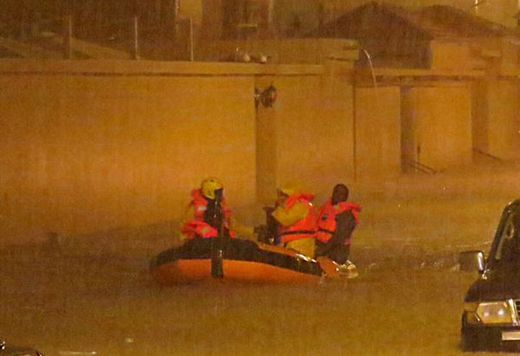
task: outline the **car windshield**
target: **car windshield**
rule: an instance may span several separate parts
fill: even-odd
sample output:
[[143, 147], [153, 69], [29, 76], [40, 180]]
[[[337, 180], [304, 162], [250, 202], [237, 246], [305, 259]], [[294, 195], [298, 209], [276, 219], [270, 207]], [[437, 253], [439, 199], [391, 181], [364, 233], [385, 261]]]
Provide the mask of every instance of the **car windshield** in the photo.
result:
[[517, 252], [519, 250], [515, 248], [519, 241], [519, 233], [518, 218], [515, 218], [515, 214], [510, 214], [506, 220], [504, 229], [502, 234], [500, 240], [495, 256], [495, 260], [498, 261], [502, 260], [504, 256], [508, 256], [516, 258], [520, 256]]
[[498, 262], [505, 260], [508, 262], [512, 262], [515, 261], [520, 262], [520, 235], [519, 216], [518, 212], [511, 212], [507, 217], [504, 223], [504, 227], [502, 231], [502, 234], [498, 237], [499, 239], [495, 255], [494, 260]]

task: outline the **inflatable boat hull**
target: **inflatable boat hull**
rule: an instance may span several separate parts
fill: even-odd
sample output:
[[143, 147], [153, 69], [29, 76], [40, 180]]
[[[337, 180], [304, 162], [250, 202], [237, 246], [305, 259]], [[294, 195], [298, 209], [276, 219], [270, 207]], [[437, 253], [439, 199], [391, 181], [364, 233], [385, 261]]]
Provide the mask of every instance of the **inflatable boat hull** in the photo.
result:
[[[222, 279], [232, 281], [252, 283], [301, 283], [318, 281], [324, 272], [317, 261], [298, 254], [293, 251], [277, 247], [260, 244], [250, 241], [236, 239], [228, 242], [224, 251], [222, 261]], [[150, 271], [154, 279], [160, 284], [164, 286], [197, 282], [212, 279], [212, 245], [210, 240], [193, 240], [180, 247], [163, 251], [151, 262]]]

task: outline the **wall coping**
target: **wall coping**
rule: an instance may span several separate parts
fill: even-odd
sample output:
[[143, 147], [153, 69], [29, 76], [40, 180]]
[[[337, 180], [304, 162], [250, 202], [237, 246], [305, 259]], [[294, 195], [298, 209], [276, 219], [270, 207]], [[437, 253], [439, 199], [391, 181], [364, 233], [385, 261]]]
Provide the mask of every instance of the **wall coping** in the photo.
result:
[[[375, 68], [373, 73], [377, 76], [404, 77], [475, 77], [481, 77], [485, 76], [485, 71], [481, 70], [472, 70], [462, 69], [458, 70], [436, 69], [417, 69], [395, 68]], [[361, 69], [356, 71], [357, 73], [362, 74], [371, 74], [370, 70], [366, 69]]]
[[373, 72], [366, 68], [356, 69], [354, 76], [357, 87], [392, 86], [443, 86], [456, 84], [460, 85], [469, 82], [481, 79], [486, 77], [486, 72], [482, 70], [466, 70], [462, 69], [458, 70], [421, 69], [384, 68], [375, 68]]
[[30, 59], [6, 59], [0, 61], [0, 75], [75, 75], [98, 76], [230, 76], [283, 75], [291, 76], [312, 75], [321, 75], [326, 72], [323, 65], [307, 64], [293, 64], [267, 65], [252, 63], [197, 62], [134, 60], [74, 60]]

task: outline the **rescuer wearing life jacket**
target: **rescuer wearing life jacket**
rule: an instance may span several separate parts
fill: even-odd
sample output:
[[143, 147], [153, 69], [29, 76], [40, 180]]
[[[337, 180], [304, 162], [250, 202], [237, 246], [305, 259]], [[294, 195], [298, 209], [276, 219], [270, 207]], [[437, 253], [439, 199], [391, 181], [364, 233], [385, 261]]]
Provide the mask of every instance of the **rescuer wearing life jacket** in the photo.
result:
[[223, 184], [216, 178], [208, 178], [202, 181], [200, 188], [192, 191], [192, 200], [188, 207], [185, 222], [182, 228], [182, 232], [185, 238], [189, 240], [197, 238], [209, 239], [218, 237], [221, 233], [226, 237], [234, 238], [235, 234], [231, 229], [231, 211], [227, 206], [223, 194]]
[[316, 257], [322, 256], [327, 257], [336, 262], [338, 271], [347, 275], [347, 277], [355, 278], [358, 274], [356, 267], [349, 259], [350, 250], [352, 239], [352, 234], [355, 228], [359, 223], [359, 214], [361, 210], [360, 206], [356, 204], [347, 202], [349, 194], [349, 190], [345, 184], [338, 184], [334, 187], [331, 199], [327, 201], [320, 211], [317, 223], [316, 244]]
[[192, 240], [197, 238], [208, 239], [219, 237], [220, 232], [224, 238], [235, 238], [237, 233], [243, 238], [252, 238], [253, 234], [253, 229], [237, 222], [233, 217], [231, 210], [227, 205], [224, 195], [224, 187], [220, 180], [213, 177], [211, 177], [203, 180], [199, 189], [194, 189], [191, 194], [191, 201], [186, 211], [181, 230], [185, 240]]
[[274, 210], [271, 214], [274, 219], [279, 223], [278, 235], [278, 239], [283, 246], [293, 249], [306, 256], [313, 257], [314, 253], [317, 211], [312, 202], [314, 196], [311, 194], [302, 193], [290, 188], [283, 188], [278, 190], [278, 198]]

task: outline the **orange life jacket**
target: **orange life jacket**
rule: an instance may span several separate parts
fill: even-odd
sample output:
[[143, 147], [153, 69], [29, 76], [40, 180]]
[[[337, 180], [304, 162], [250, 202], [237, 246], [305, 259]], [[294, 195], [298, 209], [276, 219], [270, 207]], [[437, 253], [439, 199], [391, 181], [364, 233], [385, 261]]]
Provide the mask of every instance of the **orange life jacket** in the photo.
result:
[[[209, 224], [203, 219], [208, 206], [208, 202], [201, 193], [200, 189], [192, 190], [192, 201], [190, 204], [194, 210], [194, 218], [183, 226], [182, 233], [186, 235], [187, 239], [193, 239], [197, 237], [204, 238], [214, 238], [218, 237], [218, 233], [217, 229]], [[220, 203], [224, 213], [224, 227], [230, 229], [231, 211], [227, 206], [224, 200]], [[231, 238], [235, 237], [235, 232], [229, 231]]]
[[[316, 238], [320, 241], [324, 243], [328, 242], [334, 234], [336, 230], [336, 216], [345, 212], [351, 212], [357, 224], [359, 224], [359, 214], [362, 208], [358, 205], [353, 203], [341, 202], [335, 205], [334, 206], [330, 199], [322, 208], [318, 217]], [[351, 236], [345, 242], [346, 246], [351, 244]]]
[[314, 196], [310, 194], [297, 194], [299, 195], [294, 195], [288, 198], [284, 205], [284, 209], [287, 211], [291, 209], [295, 204], [300, 203], [308, 205], [309, 209], [307, 216], [301, 220], [290, 226], [285, 227], [285, 226], [280, 227], [279, 232], [281, 242], [285, 244], [296, 240], [315, 237], [317, 213], [316, 209], [311, 202]]

